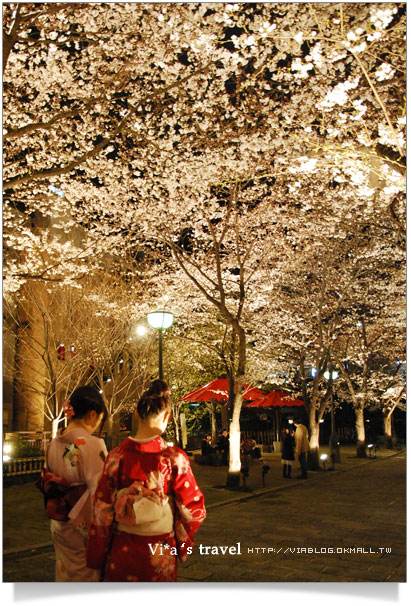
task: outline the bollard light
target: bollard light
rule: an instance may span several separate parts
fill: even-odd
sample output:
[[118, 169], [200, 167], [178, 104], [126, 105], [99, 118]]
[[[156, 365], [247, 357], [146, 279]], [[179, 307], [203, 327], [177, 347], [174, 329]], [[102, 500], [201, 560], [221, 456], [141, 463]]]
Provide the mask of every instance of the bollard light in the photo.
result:
[[246, 465], [242, 465], [240, 471], [242, 475], [243, 479], [243, 486], [244, 490], [247, 490], [246, 481], [246, 479], [249, 475], [249, 467]]
[[270, 466], [264, 462], [263, 461], [262, 468], [262, 479], [263, 487], [265, 487], [265, 477], [269, 470], [270, 470]]
[[325, 467], [326, 463], [327, 459], [328, 459], [328, 455], [326, 454], [324, 454], [320, 456], [320, 458], [323, 464], [323, 470], [325, 473], [326, 469]]
[[3, 462], [7, 462], [11, 460], [12, 445], [9, 443], [5, 443], [3, 447]]

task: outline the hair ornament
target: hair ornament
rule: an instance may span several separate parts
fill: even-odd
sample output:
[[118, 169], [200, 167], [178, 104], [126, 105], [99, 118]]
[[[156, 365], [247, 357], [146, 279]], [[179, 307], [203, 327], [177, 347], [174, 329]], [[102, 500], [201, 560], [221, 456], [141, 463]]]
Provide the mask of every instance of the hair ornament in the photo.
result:
[[68, 399], [62, 405], [64, 413], [67, 419], [69, 419], [73, 417], [75, 413], [75, 412]]

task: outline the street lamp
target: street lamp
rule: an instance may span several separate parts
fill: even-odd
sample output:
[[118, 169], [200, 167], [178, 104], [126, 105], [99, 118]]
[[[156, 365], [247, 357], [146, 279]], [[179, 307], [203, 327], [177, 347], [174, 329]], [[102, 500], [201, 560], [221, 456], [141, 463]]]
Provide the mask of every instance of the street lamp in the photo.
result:
[[163, 380], [162, 355], [162, 331], [172, 326], [174, 319], [174, 317], [172, 313], [164, 311], [158, 311], [156, 312], [151, 312], [147, 314], [147, 321], [149, 325], [153, 328], [158, 330], [159, 334], [159, 378]]

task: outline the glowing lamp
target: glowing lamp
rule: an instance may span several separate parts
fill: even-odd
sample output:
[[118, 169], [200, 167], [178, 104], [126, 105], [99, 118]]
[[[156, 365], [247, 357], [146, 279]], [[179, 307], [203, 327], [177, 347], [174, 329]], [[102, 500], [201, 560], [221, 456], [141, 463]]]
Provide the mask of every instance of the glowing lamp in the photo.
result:
[[157, 312], [151, 312], [147, 314], [147, 320], [149, 324], [152, 328], [159, 329], [166, 329], [172, 326], [174, 319], [174, 317], [172, 313], [164, 311], [159, 311]]

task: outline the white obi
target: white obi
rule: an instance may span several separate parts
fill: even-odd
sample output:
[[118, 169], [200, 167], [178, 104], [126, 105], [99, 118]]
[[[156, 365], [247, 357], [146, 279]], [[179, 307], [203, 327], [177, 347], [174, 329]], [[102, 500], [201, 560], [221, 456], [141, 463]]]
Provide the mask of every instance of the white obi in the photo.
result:
[[173, 511], [168, 496], [164, 496], [161, 504], [157, 503], [150, 499], [144, 497], [134, 502], [133, 507], [136, 522], [133, 526], [118, 522], [117, 529], [121, 531], [134, 534], [147, 536], [164, 534], [169, 533], [173, 530], [174, 520]]

